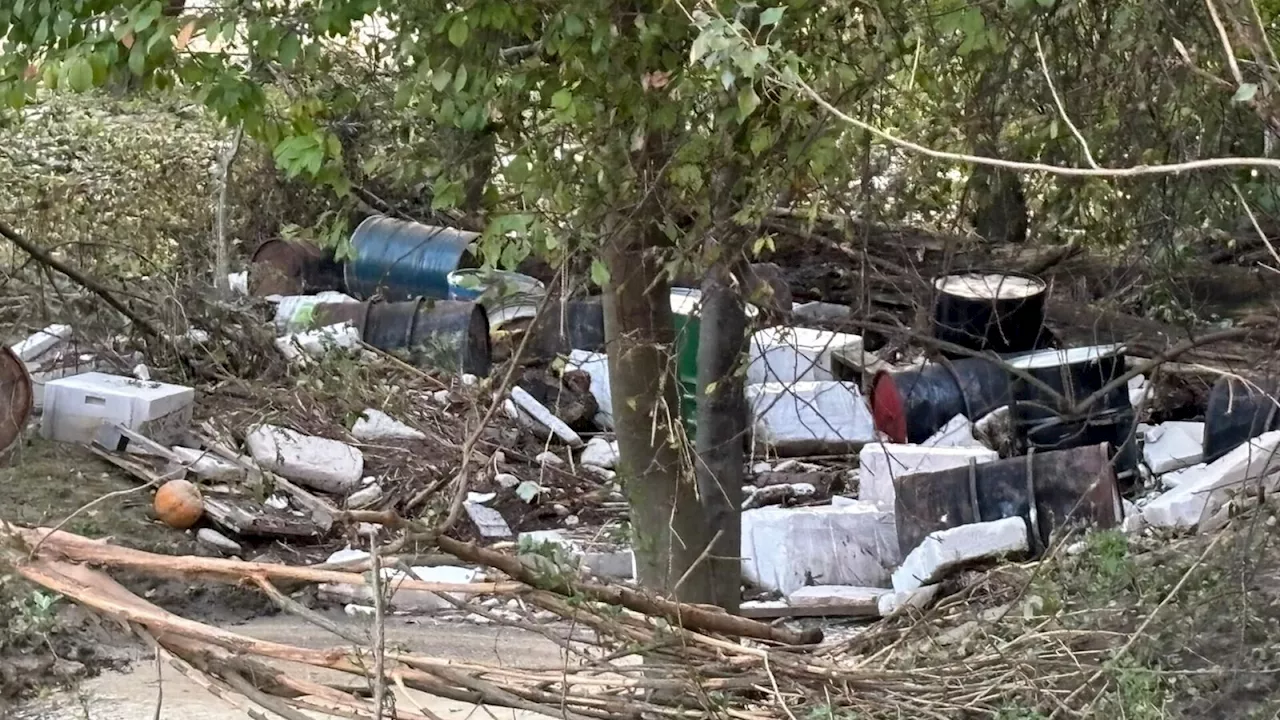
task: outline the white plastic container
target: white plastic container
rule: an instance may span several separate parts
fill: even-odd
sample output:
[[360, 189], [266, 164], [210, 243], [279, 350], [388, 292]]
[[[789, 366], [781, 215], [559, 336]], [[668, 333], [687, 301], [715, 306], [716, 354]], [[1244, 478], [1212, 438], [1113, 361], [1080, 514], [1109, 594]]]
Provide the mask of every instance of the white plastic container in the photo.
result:
[[118, 424], [138, 432], [159, 443], [167, 445], [175, 444], [191, 424], [195, 393], [192, 388], [96, 372], [90, 372], [45, 382], [41, 435], [50, 440], [88, 444], [92, 443], [103, 426]]

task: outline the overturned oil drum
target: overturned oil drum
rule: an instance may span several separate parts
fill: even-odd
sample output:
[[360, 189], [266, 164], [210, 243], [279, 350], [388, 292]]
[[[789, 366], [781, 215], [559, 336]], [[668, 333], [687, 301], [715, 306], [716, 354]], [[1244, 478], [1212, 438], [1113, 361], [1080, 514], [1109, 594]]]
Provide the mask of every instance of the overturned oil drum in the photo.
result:
[[927, 364], [919, 369], [895, 372], [880, 371], [872, 379], [869, 398], [876, 429], [886, 434], [894, 443], [920, 443], [927, 439], [953, 417], [962, 414], [974, 421], [1011, 401], [1010, 376], [1000, 363], [986, 358], [973, 357]]
[[531, 327], [534, 344], [533, 351], [540, 357], [566, 356], [574, 349], [595, 352], [604, 352], [606, 347], [602, 298], [596, 297], [573, 299], [554, 298], [549, 302], [544, 312], [535, 319]]
[[1203, 461], [1208, 462], [1218, 459], [1240, 445], [1269, 431], [1280, 429], [1280, 381], [1274, 378], [1248, 382], [1235, 378], [1221, 377], [1214, 385], [1207, 400], [1203, 445]]
[[1072, 414], [1073, 407], [1123, 376], [1127, 372], [1123, 346], [1114, 344], [1057, 350], [1044, 350], [1009, 359], [1009, 366], [1039, 381], [1056, 393], [1057, 397], [1018, 375], [1011, 380], [1015, 434], [1024, 449], [1047, 451], [1091, 446], [1105, 442], [1111, 445], [1117, 475], [1124, 485], [1135, 476], [1139, 453], [1135, 430], [1136, 416], [1130, 401], [1127, 383], [1120, 382], [1080, 415]]
[[248, 272], [248, 284], [251, 295], [262, 297], [274, 295], [302, 295], [343, 288], [342, 266], [333, 260], [332, 254], [310, 243], [280, 239], [272, 239], [264, 242], [255, 249]]
[[1104, 444], [1052, 452], [1035, 452], [1029, 455], [933, 472], [907, 475], [895, 479], [895, 515], [900, 551], [904, 556], [920, 544], [929, 533], [962, 525], [1019, 516], [1028, 523], [1029, 546], [1038, 551], [1048, 547], [1053, 530], [1078, 522], [1105, 528], [1116, 527], [1123, 517], [1115, 473]]
[[25, 365], [17, 355], [8, 347], [0, 347], [0, 455], [8, 450], [21, 436], [34, 406], [33, 385]]
[[449, 274], [474, 262], [468, 251], [469, 244], [479, 237], [477, 233], [401, 220], [378, 215], [364, 219], [353, 233], [351, 239], [354, 257], [345, 264], [343, 274], [348, 293], [363, 300], [378, 297], [388, 301], [402, 301], [417, 297], [444, 299], [449, 296]]
[[397, 302], [328, 303], [316, 305], [313, 312], [318, 324], [349, 322], [359, 329], [362, 339], [373, 347], [390, 352], [407, 351], [413, 364], [459, 373], [468, 373], [483, 377], [491, 371], [492, 359], [487, 313], [478, 303], [458, 301], [420, 299]]
[[[1026, 352], [1044, 347], [1048, 337], [1044, 327], [1047, 284], [1039, 278], [1025, 273], [977, 270], [937, 277], [934, 283], [936, 295], [933, 320], [934, 336], [938, 339], [976, 352], [989, 351], [1000, 354]], [[947, 357], [966, 357], [960, 353], [943, 352]]]

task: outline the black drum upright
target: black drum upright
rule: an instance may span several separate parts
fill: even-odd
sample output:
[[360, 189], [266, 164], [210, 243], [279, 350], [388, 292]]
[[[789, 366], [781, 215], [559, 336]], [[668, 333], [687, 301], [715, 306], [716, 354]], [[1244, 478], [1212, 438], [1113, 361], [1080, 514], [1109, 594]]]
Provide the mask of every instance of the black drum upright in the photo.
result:
[[[1018, 440], [1026, 450], [1054, 450], [1081, 447], [1106, 442], [1112, 446], [1117, 480], [1122, 487], [1130, 485], [1136, 477], [1138, 451], [1135, 430], [1136, 416], [1129, 397], [1127, 383], [1119, 382], [1087, 408], [1076, 414], [1074, 407], [1119, 379], [1126, 371], [1124, 349], [1122, 345], [1103, 345], [1058, 350], [1042, 350], [1008, 360], [1009, 366], [1015, 370], [1012, 381], [1013, 414]], [[1027, 377], [1034, 378], [1039, 384], [1028, 381]]]
[[[1047, 337], [1044, 327], [1047, 284], [1033, 275], [1011, 272], [978, 270], [938, 277], [935, 281], [934, 335], [937, 339], [977, 352], [990, 351], [998, 354], [1019, 353], [1046, 347]], [[954, 358], [966, 357], [961, 353], [943, 351], [944, 355]]]

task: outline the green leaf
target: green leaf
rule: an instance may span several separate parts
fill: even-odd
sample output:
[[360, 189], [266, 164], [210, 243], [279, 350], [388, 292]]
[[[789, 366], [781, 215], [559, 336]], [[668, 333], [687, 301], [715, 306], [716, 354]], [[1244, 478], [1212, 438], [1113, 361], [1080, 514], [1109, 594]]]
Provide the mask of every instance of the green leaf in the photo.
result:
[[296, 33], [288, 33], [281, 41], [278, 52], [278, 58], [280, 63], [286, 67], [292, 66], [301, 51], [301, 39]]
[[72, 16], [65, 9], [59, 12], [54, 23], [54, 33], [59, 38], [66, 38], [70, 32], [72, 20]]
[[550, 102], [552, 108], [563, 111], [573, 104], [573, 93], [567, 88], [561, 88], [552, 95]]
[[744, 121], [754, 112], [761, 102], [759, 97], [752, 86], [746, 86], [739, 91], [737, 100], [739, 113], [739, 121]]
[[765, 10], [761, 13], [759, 23], [760, 27], [766, 27], [776, 25], [780, 20], [784, 12], [784, 7], [773, 7]]
[[606, 265], [599, 259], [593, 259], [591, 264], [590, 275], [592, 282], [603, 288], [610, 282], [610, 273]]
[[146, 67], [146, 53], [144, 48], [141, 43], [135, 43], [130, 52], [128, 60], [128, 67], [134, 74], [140, 76], [144, 74]]
[[1253, 83], [1245, 83], [1240, 85], [1232, 99], [1233, 102], [1248, 102], [1254, 99], [1258, 90], [1258, 86]]
[[92, 67], [85, 58], [75, 58], [69, 62], [65, 70], [65, 74], [68, 85], [76, 92], [84, 92], [90, 89], [93, 83], [93, 76]]
[[450, 71], [444, 68], [432, 71], [431, 84], [436, 91], [443, 91], [448, 85], [452, 78]]
[[456, 47], [461, 47], [466, 44], [469, 36], [469, 28], [465, 18], [459, 17], [451, 23], [448, 33], [448, 41]]
[[749, 145], [751, 154], [757, 157], [771, 146], [773, 142], [772, 130], [765, 126], [758, 126], [752, 131]]
[[460, 64], [456, 73], [455, 73], [453, 86], [455, 92], [460, 92], [465, 88], [468, 76], [468, 72], [466, 66]]

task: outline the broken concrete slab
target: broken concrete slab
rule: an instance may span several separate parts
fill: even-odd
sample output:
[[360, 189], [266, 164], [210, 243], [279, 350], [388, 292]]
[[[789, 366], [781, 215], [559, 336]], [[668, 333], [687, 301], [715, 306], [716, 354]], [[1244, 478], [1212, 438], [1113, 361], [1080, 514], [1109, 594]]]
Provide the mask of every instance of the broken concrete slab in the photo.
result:
[[799, 454], [849, 451], [874, 441], [876, 437], [873, 418], [856, 383], [833, 381], [804, 381], [793, 383], [770, 383], [747, 385], [746, 396], [753, 413], [753, 425], [756, 441], [775, 450], [778, 454]]
[[579, 456], [579, 463], [585, 466], [591, 466], [606, 469], [612, 469], [616, 466], [620, 453], [617, 441], [610, 441], [600, 437], [594, 437], [589, 440]]
[[1169, 421], [1147, 429], [1144, 434], [1143, 459], [1148, 468], [1155, 474], [1163, 474], [1200, 463], [1203, 455], [1204, 422]]
[[311, 488], [334, 494], [344, 495], [358, 487], [363, 476], [364, 458], [358, 449], [339, 441], [307, 435], [287, 428], [266, 424], [253, 427], [246, 435], [245, 443], [253, 460], [263, 468]]
[[849, 354], [859, 352], [864, 344], [860, 335], [797, 327], [771, 327], [755, 332], [751, 339], [750, 356], [746, 379], [746, 384], [777, 383], [787, 384], [802, 381], [836, 380], [832, 354], [838, 352]]
[[958, 414], [945, 424], [936, 432], [921, 444], [927, 447], [985, 447], [974, 437], [974, 424], [962, 414]]
[[1025, 553], [1029, 549], [1027, 523], [1019, 516], [994, 521], [970, 524], [930, 533], [919, 546], [912, 550], [892, 576], [893, 587], [896, 592], [908, 592], [943, 579], [947, 574], [968, 564], [1012, 554]]
[[1142, 514], [1148, 525], [1169, 528], [1190, 529], [1215, 512], [1228, 500], [1230, 494], [1260, 485], [1269, 491], [1273, 490], [1280, 481], [1280, 430], [1265, 433], [1234, 449], [1226, 455], [1213, 462], [1186, 475], [1175, 488], [1152, 500], [1144, 506]]
[[513, 538], [513, 532], [499, 511], [481, 504], [473, 502], [465, 502], [462, 506], [482, 537], [491, 540], [503, 540]]
[[767, 589], [789, 594], [807, 585], [818, 584], [888, 587], [889, 569], [897, 564], [898, 555], [895, 524], [892, 513], [882, 511], [866, 502], [851, 505], [792, 508], [763, 508], [744, 511], [742, 515], [742, 557], [744, 576], [753, 583]]
[[970, 462], [983, 463], [999, 460], [998, 452], [981, 445], [970, 447], [930, 447], [914, 445], [886, 443], [873, 443], [862, 448], [860, 452], [859, 499], [869, 502], [886, 511], [894, 511], [896, 497], [894, 478], [967, 466]]
[[387, 440], [426, 440], [426, 435], [402, 422], [379, 410], [373, 408], [369, 408], [364, 410], [351, 429], [352, 436], [362, 442], [373, 442]]
[[908, 609], [923, 609], [934, 600], [940, 589], [940, 585], [933, 584], [906, 591], [890, 591], [879, 597], [877, 609], [881, 617], [890, 617]]

